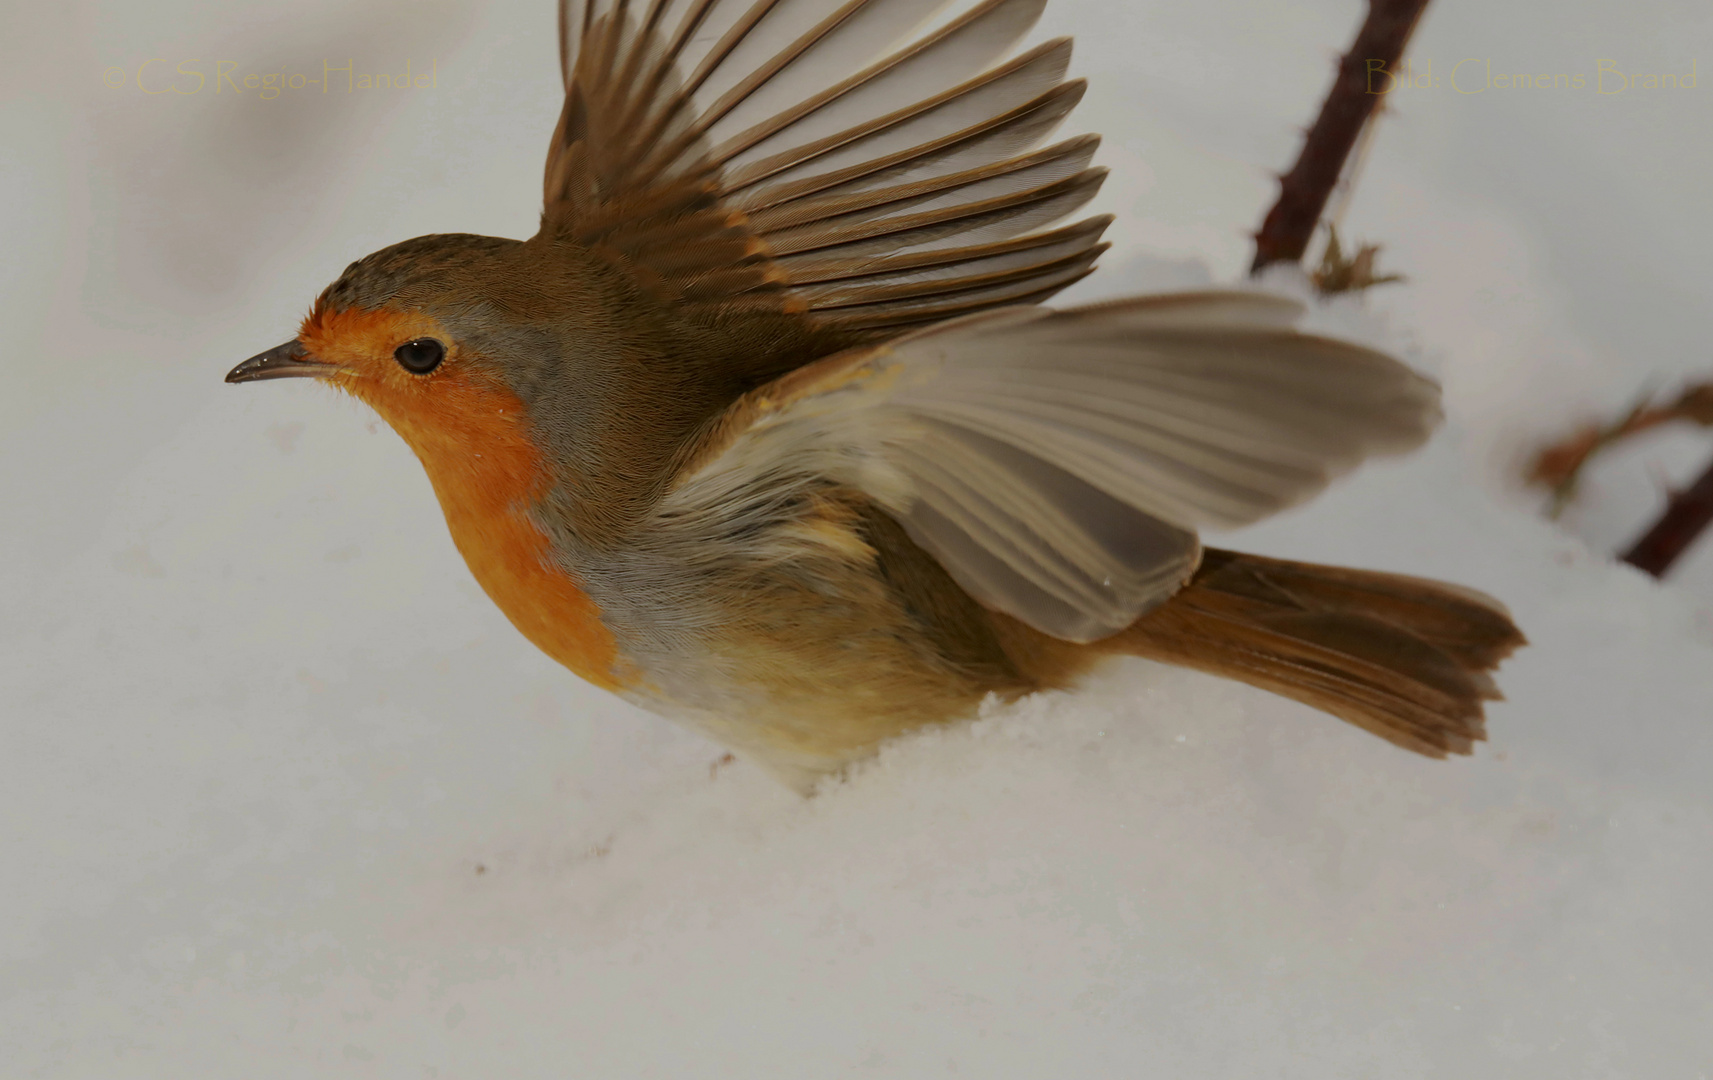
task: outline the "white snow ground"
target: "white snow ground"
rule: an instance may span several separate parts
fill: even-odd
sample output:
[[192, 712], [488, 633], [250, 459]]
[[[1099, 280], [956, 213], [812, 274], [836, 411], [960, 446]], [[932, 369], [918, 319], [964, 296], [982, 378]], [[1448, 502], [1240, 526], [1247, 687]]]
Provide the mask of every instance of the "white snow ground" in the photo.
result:
[[[592, 691], [533, 651], [478, 592], [449, 543], [425, 481], [403, 445], [357, 406], [315, 386], [221, 386], [228, 365], [288, 337], [312, 295], [352, 257], [422, 231], [531, 232], [540, 156], [558, 104], [546, 1], [215, 4], [11, 4], [0, 133], [5, 237], [0, 556], [0, 1075], [8, 1077], [1672, 1077], [1713, 1077], [1713, 806], [1713, 543], [1662, 588], [1603, 557], [1652, 513], [1660, 474], [1681, 478], [1711, 452], [1704, 436], [1667, 434], [1603, 463], [1570, 523], [1595, 549], [1546, 524], [1509, 478], [1532, 440], [1688, 373], [1707, 372], [1711, 69], [1689, 90], [1414, 90], [1395, 99], [1345, 223], [1411, 278], [1370, 303], [1446, 382], [1452, 423], [1424, 454], [1369, 469], [1310, 507], [1226, 542], [1253, 550], [1452, 578], [1503, 596], [1534, 642], [1501, 672], [1510, 701], [1491, 709], [1492, 741], [1468, 761], [1426, 762], [1287, 701], [1182, 671], [1134, 662], [1075, 696], [1045, 696], [896, 746], [857, 778], [804, 802], [693, 736]], [[1361, 5], [1054, 0], [1041, 33], [1078, 32], [1078, 70], [1094, 79], [1079, 124], [1103, 133], [1117, 246], [1082, 298], [1188, 278], [1237, 276], [1254, 227]], [[1496, 72], [1682, 71], [1713, 62], [1713, 13], [1700, 3], [1527, 3], [1435, 7], [1412, 50], [1445, 81], [1457, 60], [1491, 58]], [[187, 60], [314, 74], [351, 56], [364, 71], [436, 64], [437, 89], [388, 94], [145, 94], [135, 85]]]

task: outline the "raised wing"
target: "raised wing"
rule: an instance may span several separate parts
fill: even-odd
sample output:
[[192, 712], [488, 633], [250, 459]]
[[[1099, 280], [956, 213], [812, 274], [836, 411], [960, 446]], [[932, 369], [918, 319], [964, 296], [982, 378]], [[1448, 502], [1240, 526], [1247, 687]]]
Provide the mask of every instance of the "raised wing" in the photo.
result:
[[1109, 218], [1095, 218], [1049, 232], [1036, 231], [1079, 208], [1097, 191], [1105, 172], [1087, 167], [1099, 139], [1089, 135], [1033, 151], [1082, 96], [1083, 83], [1063, 81], [1071, 43], [1061, 38], [999, 63], [1035, 21], [1046, 0], [982, 0], [944, 21], [923, 27], [940, 4], [919, 0], [563, 0], [560, 43], [567, 96], [546, 163], [544, 235], [604, 249], [623, 259], [641, 281], [674, 300], [804, 313], [818, 324], [880, 334], [993, 307], [1037, 302], [1092, 271]]
[[1293, 301], [1240, 291], [1150, 297], [1065, 311], [1018, 307], [976, 315], [827, 358], [747, 395], [730, 412], [707, 450], [679, 482], [674, 497], [732, 488], [754, 478], [802, 469], [864, 491], [895, 517], [976, 600], [1063, 640], [1090, 641], [1113, 634], [1176, 592], [1198, 565], [1197, 527], [1243, 525], [1306, 499], [1369, 455], [1409, 450], [1422, 442], [1439, 417], [1437, 387], [1388, 356], [1351, 344], [1298, 333], [1289, 326], [1301, 310]]

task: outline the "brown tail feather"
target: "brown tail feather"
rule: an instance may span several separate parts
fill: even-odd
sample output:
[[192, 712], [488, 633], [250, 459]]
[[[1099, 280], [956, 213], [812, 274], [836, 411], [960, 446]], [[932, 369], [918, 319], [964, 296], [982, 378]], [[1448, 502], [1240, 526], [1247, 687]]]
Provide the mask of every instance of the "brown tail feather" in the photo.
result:
[[1432, 757], [1469, 753], [1474, 742], [1485, 738], [1483, 702], [1502, 698], [1488, 672], [1525, 640], [1500, 603], [1475, 591], [1426, 579], [1277, 560], [1208, 548], [1194, 578], [1178, 595], [1104, 644], [1110, 648], [1242, 681], [1324, 710], [1396, 744]]

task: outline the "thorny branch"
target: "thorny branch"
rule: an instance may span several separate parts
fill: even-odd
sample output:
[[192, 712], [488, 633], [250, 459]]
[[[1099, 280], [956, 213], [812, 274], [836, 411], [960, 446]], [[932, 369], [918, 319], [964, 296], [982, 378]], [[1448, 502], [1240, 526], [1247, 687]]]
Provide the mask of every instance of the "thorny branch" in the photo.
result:
[[[1541, 450], [1529, 472], [1529, 480], [1552, 489], [1554, 517], [1573, 498], [1582, 472], [1595, 455], [1607, 448], [1640, 433], [1668, 423], [1682, 421], [1713, 429], [1713, 382], [1688, 386], [1673, 403], [1655, 406], [1642, 400], [1622, 419], [1606, 425], [1589, 425], [1567, 439]], [[1713, 462], [1689, 487], [1674, 493], [1659, 520], [1620, 558], [1655, 577], [1661, 577], [1713, 520]]]
[[1622, 560], [1655, 577], [1660, 577], [1713, 520], [1713, 462], [1692, 485], [1674, 494], [1661, 518], [1622, 556]]
[[1257, 234], [1252, 274], [1275, 262], [1301, 260], [1352, 149], [1382, 95], [1372, 91], [1370, 82], [1375, 72], [1394, 70], [1429, 0], [1370, 0], [1370, 11], [1349, 52], [1341, 59], [1337, 77], [1292, 169], [1281, 177], [1281, 192]]
[[1605, 425], [1590, 424], [1569, 437], [1545, 448], [1538, 453], [1529, 471], [1529, 481], [1550, 489], [1553, 500], [1551, 514], [1556, 518], [1574, 497], [1584, 468], [1600, 452], [1635, 435], [1667, 423], [1683, 421], [1713, 428], [1713, 383], [1689, 386], [1675, 401], [1662, 405], [1653, 405], [1644, 400], [1638, 403], [1621, 419]]
[[[1369, 13], [1350, 50], [1341, 59], [1337, 76], [1292, 168], [1280, 178], [1280, 193], [1257, 234], [1252, 274], [1277, 261], [1301, 261], [1354, 146], [1383, 98], [1370, 84], [1376, 72], [1390, 73], [1396, 68], [1429, 0], [1370, 0]], [[1572, 495], [1582, 468], [1595, 453], [1617, 441], [1666, 422], [1682, 419], [1713, 427], [1713, 385], [1691, 387], [1678, 401], [1663, 407], [1638, 406], [1618, 424], [1587, 428], [1571, 439], [1541, 452], [1530, 478], [1553, 489], [1555, 516]], [[1654, 576], [1660, 576], [1713, 520], [1713, 465], [1712, 461], [1693, 485], [1675, 494], [1661, 519], [1621, 557]], [[1364, 246], [1352, 257], [1345, 256], [1333, 231], [1319, 267], [1311, 275], [1319, 292], [1330, 293], [1362, 289], [1399, 278], [1375, 273], [1376, 247]]]

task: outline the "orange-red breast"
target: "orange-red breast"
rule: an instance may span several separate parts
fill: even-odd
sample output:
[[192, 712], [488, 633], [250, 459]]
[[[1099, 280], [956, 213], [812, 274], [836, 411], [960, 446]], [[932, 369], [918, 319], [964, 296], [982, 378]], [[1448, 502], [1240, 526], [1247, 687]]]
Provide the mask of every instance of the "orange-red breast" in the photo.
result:
[[542, 229], [527, 241], [464, 235], [421, 236], [360, 259], [320, 295], [295, 340], [239, 364], [227, 381], [316, 376], [371, 404], [417, 452], [473, 575], [524, 635], [582, 678], [704, 731], [801, 789], [912, 727], [969, 716], [984, 697], [1066, 686], [1105, 656], [1133, 653], [1211, 671], [1302, 700], [1421, 753], [1468, 752], [1496, 690], [1486, 672], [1522, 640], [1499, 603], [1469, 590], [1413, 578], [1284, 562], [1200, 547], [1196, 528], [1243, 525], [1307, 498], [1367, 456], [1415, 448], [1438, 420], [1437, 387], [1379, 352], [1294, 330], [1295, 302], [1238, 290], [1159, 295], [1060, 311], [1034, 305], [1092, 271], [1107, 217], [1049, 229], [1099, 188], [1092, 135], [1037, 148], [1079, 100], [1083, 83], [1063, 80], [1071, 44], [1057, 39], [1000, 62], [1035, 20], [1045, 0], [984, 0], [923, 30], [933, 5], [914, 0], [572, 0], [560, 9], [565, 101], [548, 153]]

